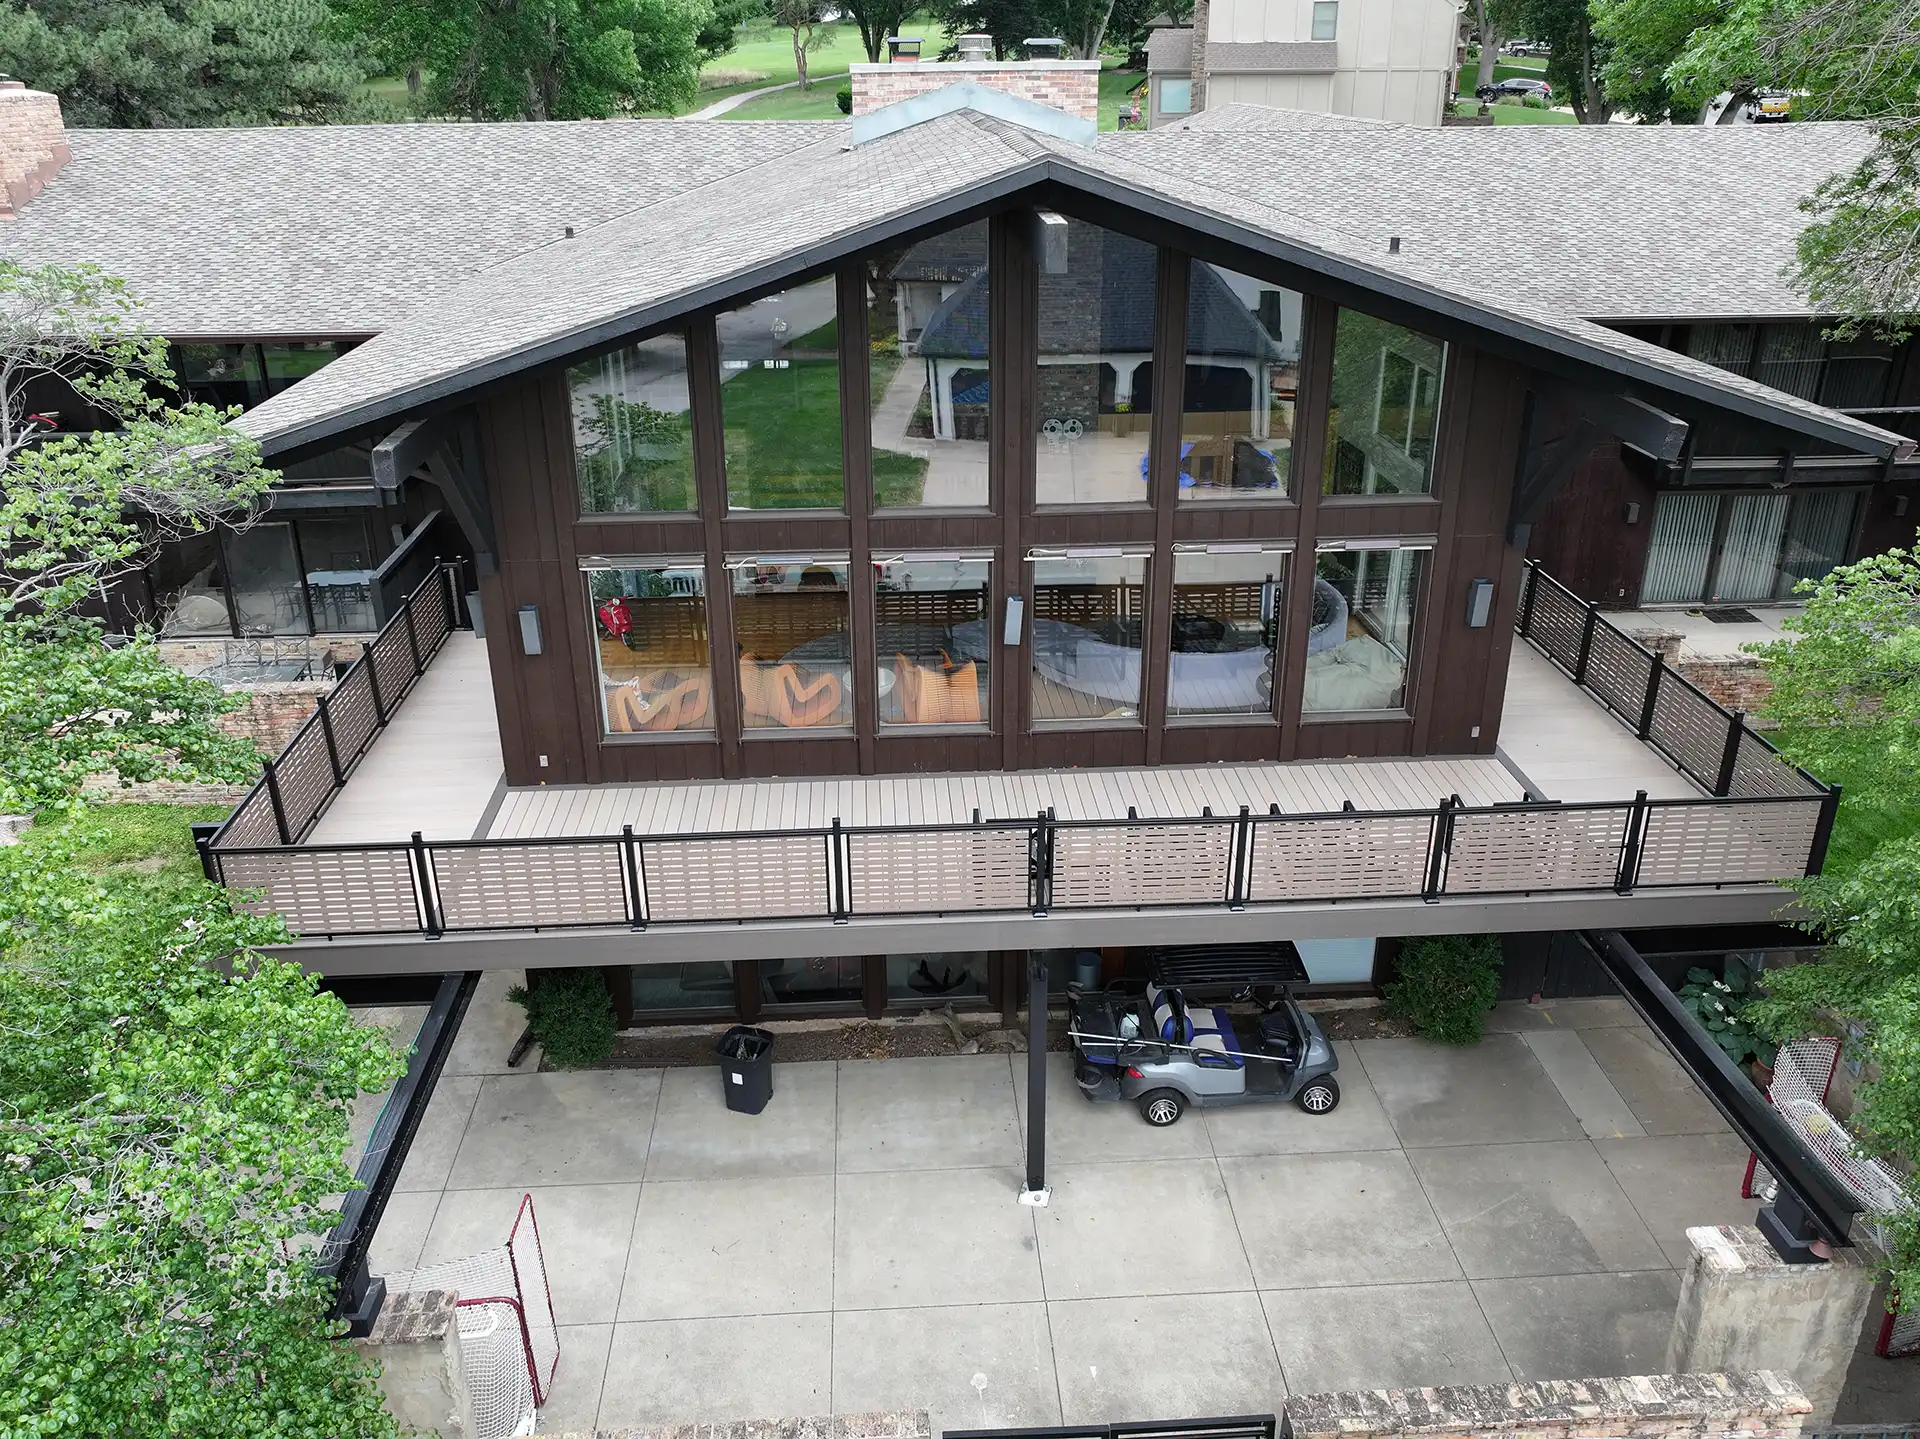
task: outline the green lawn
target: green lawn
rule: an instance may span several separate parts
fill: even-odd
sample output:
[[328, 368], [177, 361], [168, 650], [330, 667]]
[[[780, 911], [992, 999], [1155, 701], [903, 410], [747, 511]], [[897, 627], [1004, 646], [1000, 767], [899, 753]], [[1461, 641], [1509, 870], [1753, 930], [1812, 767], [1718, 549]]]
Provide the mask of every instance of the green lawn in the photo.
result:
[[[1145, 78], [1144, 73], [1115, 68], [1102, 69], [1099, 79], [1098, 128], [1102, 131], [1118, 130], [1118, 116], [1120, 108], [1127, 103], [1129, 92]], [[1144, 117], [1146, 108], [1143, 97], [1141, 109]]]
[[[1532, 108], [1522, 105], [1508, 105], [1496, 104], [1491, 107], [1496, 125], [1577, 124], [1577, 117], [1569, 110]], [[1456, 102], [1455, 113], [1469, 116], [1478, 114], [1478, 102], [1469, 99]]]
[[[724, 120], [838, 120], [843, 118], [836, 101], [836, 92], [846, 81], [844, 73], [817, 80], [807, 89], [794, 88], [780, 91], [747, 102], [717, 117]], [[703, 91], [703, 104], [708, 101]]]
[[112, 803], [92, 806], [74, 818], [37, 824], [22, 837], [25, 844], [43, 843], [61, 834], [75, 831], [85, 836], [79, 857], [86, 869], [158, 891], [168, 891], [202, 881], [203, 874], [188, 826], [195, 821], [223, 821], [231, 807], [223, 805], [177, 805], [146, 803]]

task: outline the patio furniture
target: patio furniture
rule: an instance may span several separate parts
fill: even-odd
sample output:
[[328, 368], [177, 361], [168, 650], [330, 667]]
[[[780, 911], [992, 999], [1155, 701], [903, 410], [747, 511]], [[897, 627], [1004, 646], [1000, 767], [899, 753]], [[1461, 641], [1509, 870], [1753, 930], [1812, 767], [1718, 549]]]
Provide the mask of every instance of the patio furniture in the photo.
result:
[[971, 659], [957, 665], [943, 653], [940, 668], [919, 665], [903, 654], [896, 654], [894, 671], [905, 722], [923, 724], [976, 724], [982, 721], [977, 663]]
[[788, 662], [768, 663], [749, 653], [742, 653], [740, 661], [740, 684], [745, 722], [749, 726], [770, 724], [788, 728], [812, 727], [833, 722], [846, 692], [839, 676], [829, 671], [812, 674]]

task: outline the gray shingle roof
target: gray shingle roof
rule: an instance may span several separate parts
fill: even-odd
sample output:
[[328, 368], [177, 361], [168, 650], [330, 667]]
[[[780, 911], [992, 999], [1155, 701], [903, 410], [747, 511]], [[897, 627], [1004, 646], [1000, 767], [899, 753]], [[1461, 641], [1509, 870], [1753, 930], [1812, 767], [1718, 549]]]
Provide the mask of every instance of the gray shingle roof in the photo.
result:
[[827, 257], [1045, 179], [1101, 191], [1425, 305], [1454, 305], [1472, 323], [1696, 393], [1872, 439], [1828, 411], [1613, 333], [1592, 320], [1796, 316], [1807, 310], [1781, 277], [1803, 219], [1795, 205], [1822, 177], [1853, 164], [1871, 141], [1860, 126], [1415, 128], [1230, 105], [1161, 130], [1104, 135], [1091, 151], [968, 112], [950, 115], [853, 149], [844, 124], [644, 121], [550, 125], [455, 125], [73, 134], [74, 160], [0, 237], [0, 254], [27, 262], [91, 260], [128, 279], [154, 328], [177, 336], [379, 334], [372, 340], [245, 416], [241, 426], [279, 450], [370, 425], [490, 377], [578, 352]]
[[[1211, 73], [1332, 73], [1336, 67], [1337, 45], [1332, 41], [1308, 41], [1304, 42], [1210, 42], [1208, 46], [1208, 68]], [[1147, 47], [1148, 72], [1163, 72], [1184, 73], [1191, 70], [1193, 29], [1156, 29], [1149, 37]]]

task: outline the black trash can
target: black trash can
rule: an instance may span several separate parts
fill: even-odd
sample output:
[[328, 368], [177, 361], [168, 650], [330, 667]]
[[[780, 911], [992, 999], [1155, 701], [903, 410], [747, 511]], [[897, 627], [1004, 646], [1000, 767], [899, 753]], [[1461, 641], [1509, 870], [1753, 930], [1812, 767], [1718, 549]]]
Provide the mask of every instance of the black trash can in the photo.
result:
[[727, 1108], [741, 1113], [758, 1114], [765, 1108], [773, 1092], [771, 1049], [774, 1037], [769, 1031], [754, 1027], [736, 1025], [728, 1030], [718, 1045], [723, 1092]]

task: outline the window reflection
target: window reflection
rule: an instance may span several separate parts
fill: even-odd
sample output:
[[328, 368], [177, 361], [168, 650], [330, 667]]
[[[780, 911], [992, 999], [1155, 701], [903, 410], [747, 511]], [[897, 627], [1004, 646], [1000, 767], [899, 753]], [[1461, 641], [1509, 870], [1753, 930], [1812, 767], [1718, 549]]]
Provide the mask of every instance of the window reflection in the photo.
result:
[[1151, 244], [1094, 225], [1044, 214], [1040, 218], [1036, 488], [1038, 505], [1141, 505], [1147, 501], [1146, 461], [1151, 415], [1157, 252]]
[[903, 1008], [919, 1004], [938, 1005], [967, 1001], [983, 1002], [989, 993], [989, 961], [986, 952], [936, 952], [885, 955], [889, 1008]]
[[611, 735], [713, 730], [714, 725], [704, 572], [698, 559], [679, 559], [587, 571], [604, 728]]
[[1427, 553], [1424, 548], [1322, 549], [1317, 556], [1313, 609], [1306, 663], [1303, 712], [1320, 713], [1400, 709], [1406, 707], [1415, 613]]
[[1032, 621], [1032, 712], [1035, 722], [1105, 720], [1138, 723], [1141, 688], [1141, 652], [1147, 559], [1144, 554], [1070, 552], [1028, 556], [1034, 566], [1034, 611]]
[[991, 606], [991, 563], [988, 558], [930, 554], [908, 554], [874, 559], [878, 713], [882, 725], [985, 724], [988, 710], [989, 675], [993, 638], [988, 629]]
[[1283, 551], [1220, 546], [1209, 550], [1176, 552], [1171, 622], [1170, 668], [1167, 705], [1169, 717], [1211, 715], [1271, 715], [1288, 556]]
[[203, 532], [160, 547], [150, 567], [149, 578], [160, 619], [160, 633], [169, 636], [202, 635], [231, 635], [234, 629], [228, 607], [228, 589], [225, 568], [217, 533]]
[[844, 496], [835, 280], [830, 276], [767, 297], [717, 316], [728, 503], [733, 509], [843, 508]]
[[655, 336], [568, 369], [581, 514], [690, 512], [696, 509], [686, 342], [682, 335]]
[[1179, 484], [1181, 501], [1284, 498], [1290, 491], [1291, 448], [1298, 374], [1302, 298], [1298, 292], [1198, 261], [1191, 263]]
[[866, 259], [869, 320], [874, 500], [876, 508], [985, 508], [989, 502], [987, 447], [989, 402], [987, 363], [990, 300], [987, 221], [980, 221], [919, 242], [904, 251], [879, 252]]
[[850, 726], [852, 722], [852, 654], [849, 621], [849, 563], [845, 555], [830, 557], [729, 560], [734, 596], [734, 615], [744, 726], [751, 731]]
[[1342, 309], [1338, 316], [1332, 381], [1324, 492], [1331, 495], [1424, 494], [1431, 489], [1444, 351], [1440, 341], [1360, 312]]

